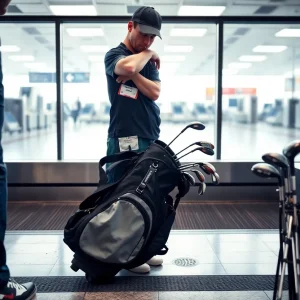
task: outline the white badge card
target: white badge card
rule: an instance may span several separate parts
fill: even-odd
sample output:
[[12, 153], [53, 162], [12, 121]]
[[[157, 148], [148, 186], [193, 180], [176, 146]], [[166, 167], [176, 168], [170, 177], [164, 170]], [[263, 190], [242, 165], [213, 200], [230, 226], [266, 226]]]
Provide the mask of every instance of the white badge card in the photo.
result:
[[137, 150], [139, 149], [138, 142], [138, 137], [136, 136], [129, 136], [131, 137], [126, 137], [118, 138], [119, 142], [119, 147], [121, 152], [132, 150]]
[[119, 95], [131, 98], [133, 99], [137, 99], [138, 95], [138, 89], [134, 87], [128, 86], [124, 84], [121, 84], [120, 88], [118, 92]]

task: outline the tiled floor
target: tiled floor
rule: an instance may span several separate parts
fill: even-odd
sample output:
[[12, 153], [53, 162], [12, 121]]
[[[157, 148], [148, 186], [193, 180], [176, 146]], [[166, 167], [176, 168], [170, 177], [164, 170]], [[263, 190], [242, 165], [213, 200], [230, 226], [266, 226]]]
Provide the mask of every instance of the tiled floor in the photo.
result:
[[[164, 264], [160, 267], [152, 268], [150, 274], [139, 276], [188, 275], [274, 275], [276, 270], [277, 258], [279, 247], [279, 236], [277, 230], [247, 230], [185, 231], [171, 231], [168, 242], [169, 252], [164, 257]], [[69, 268], [72, 257], [72, 252], [63, 242], [63, 233], [54, 231], [47, 232], [43, 231], [35, 232], [13, 232], [7, 232], [5, 243], [7, 248], [8, 262], [12, 276], [18, 277], [23, 276], [85, 276], [80, 270], [76, 273]], [[145, 300], [152, 299], [166, 300], [165, 299], [179, 300], [190, 299], [272, 299], [272, 291], [234, 292], [186, 292], [186, 293], [178, 292], [136, 293], [119, 293], [75, 294], [38, 294], [38, 299], [141, 299]], [[178, 267], [173, 261], [180, 258], [193, 258], [198, 263], [194, 266], [186, 267]], [[138, 276], [136, 274], [123, 270], [116, 276]]]

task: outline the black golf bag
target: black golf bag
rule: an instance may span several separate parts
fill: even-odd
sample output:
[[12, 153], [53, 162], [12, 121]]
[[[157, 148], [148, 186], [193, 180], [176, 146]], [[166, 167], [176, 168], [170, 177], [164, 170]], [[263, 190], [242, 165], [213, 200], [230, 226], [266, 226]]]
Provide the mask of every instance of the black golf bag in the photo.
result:
[[[166, 243], [176, 215], [176, 209], [180, 200], [189, 190], [189, 184], [178, 168], [180, 164], [174, 160], [174, 152], [161, 141], [157, 140], [147, 148], [145, 152], [138, 153], [131, 151], [122, 152], [117, 154], [103, 157], [99, 163], [100, 180], [96, 191], [88, 197], [80, 204], [79, 209], [67, 222], [64, 232], [64, 241], [74, 253], [71, 267], [75, 272], [80, 269], [86, 273], [87, 280], [91, 282], [100, 282], [105, 279], [112, 278], [122, 269], [128, 269], [136, 267], [146, 262], [153, 256], [166, 254], [168, 250]], [[107, 185], [107, 178], [103, 166], [107, 163], [114, 163], [108, 168], [123, 168], [124, 174], [120, 180]], [[178, 192], [174, 200], [170, 194], [177, 186]]]

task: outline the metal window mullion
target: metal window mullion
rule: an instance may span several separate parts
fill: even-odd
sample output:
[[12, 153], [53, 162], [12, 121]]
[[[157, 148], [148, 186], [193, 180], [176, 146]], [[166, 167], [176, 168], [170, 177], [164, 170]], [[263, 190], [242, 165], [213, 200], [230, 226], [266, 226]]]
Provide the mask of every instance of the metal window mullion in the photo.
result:
[[62, 77], [63, 79], [62, 72], [62, 38], [61, 21], [56, 19], [55, 26], [55, 41], [56, 45], [55, 49], [56, 57], [56, 108], [57, 118], [56, 116], [57, 124], [57, 160], [63, 160], [64, 154], [63, 156], [64, 136], [63, 108], [62, 87]]
[[215, 133], [216, 155], [216, 159], [220, 160], [221, 159], [222, 141], [222, 85], [223, 87], [222, 81], [223, 57], [224, 23], [221, 21], [217, 23], [217, 48], [216, 71], [216, 76], [217, 74], [216, 83], [216, 90], [215, 94], [216, 104], [216, 110], [215, 129]]

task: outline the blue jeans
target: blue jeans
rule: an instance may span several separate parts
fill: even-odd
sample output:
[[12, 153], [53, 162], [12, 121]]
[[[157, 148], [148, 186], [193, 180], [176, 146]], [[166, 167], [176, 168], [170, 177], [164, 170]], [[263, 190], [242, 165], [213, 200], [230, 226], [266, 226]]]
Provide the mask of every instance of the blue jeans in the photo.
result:
[[6, 167], [3, 161], [3, 151], [1, 142], [2, 136], [2, 132], [4, 120], [4, 90], [2, 82], [3, 78], [2, 70], [1, 57], [1, 51], [0, 54], [0, 287], [6, 285], [10, 276], [8, 268], [6, 264], [6, 252], [4, 246], [4, 240], [6, 228], [7, 216], [7, 176]]
[[[112, 155], [117, 153], [121, 151], [120, 150], [118, 138], [108, 138], [107, 141], [107, 155]], [[111, 183], [119, 180], [119, 179], [122, 175], [124, 171], [125, 170], [121, 167], [116, 167], [112, 170], [114, 171], [106, 172], [108, 179], [108, 183]], [[136, 150], [136, 152], [141, 152], [145, 151], [154, 140], [142, 138], [138, 137], [138, 142], [139, 150]], [[112, 163], [109, 163], [105, 165], [107, 169], [111, 164]]]

